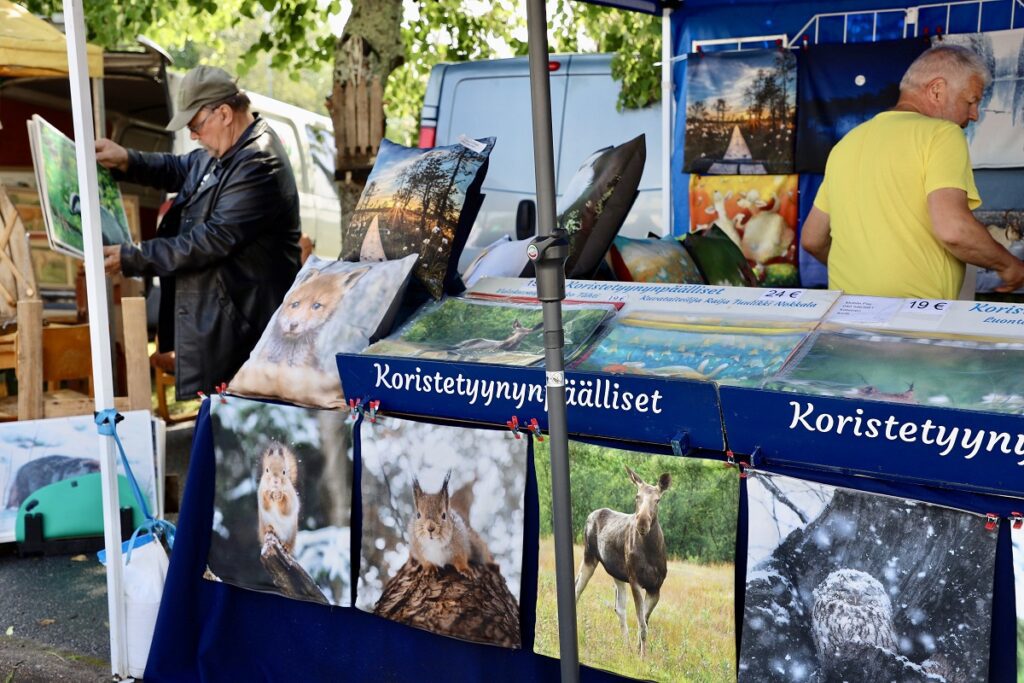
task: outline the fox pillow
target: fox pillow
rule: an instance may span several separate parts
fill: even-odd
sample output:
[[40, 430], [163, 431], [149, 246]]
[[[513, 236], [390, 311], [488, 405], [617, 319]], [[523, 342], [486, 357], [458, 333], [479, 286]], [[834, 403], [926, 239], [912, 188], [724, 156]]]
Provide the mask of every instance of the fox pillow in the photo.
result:
[[335, 353], [360, 351], [389, 331], [418, 256], [413, 254], [404, 258], [391, 261], [357, 263], [326, 260], [310, 256], [247, 360], [229, 384], [229, 391], [241, 395], [275, 398], [306, 406], [336, 408], [345, 405], [335, 364]]

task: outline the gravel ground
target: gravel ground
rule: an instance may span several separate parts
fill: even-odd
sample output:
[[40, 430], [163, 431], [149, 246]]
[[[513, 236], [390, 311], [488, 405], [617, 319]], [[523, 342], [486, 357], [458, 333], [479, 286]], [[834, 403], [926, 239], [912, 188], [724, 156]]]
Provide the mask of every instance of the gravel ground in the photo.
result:
[[[105, 569], [94, 555], [18, 558], [14, 544], [0, 545], [0, 683], [67, 681], [95, 682], [112, 680], [109, 662], [109, 631]], [[169, 428], [167, 444], [167, 474], [175, 476], [183, 486], [191, 444], [192, 426], [188, 424]], [[167, 515], [173, 522], [177, 515]]]

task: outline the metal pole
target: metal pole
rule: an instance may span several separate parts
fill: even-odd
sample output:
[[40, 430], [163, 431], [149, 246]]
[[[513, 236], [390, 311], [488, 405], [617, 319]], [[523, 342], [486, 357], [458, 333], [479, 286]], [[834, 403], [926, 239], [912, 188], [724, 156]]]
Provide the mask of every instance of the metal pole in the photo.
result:
[[671, 152], [673, 148], [672, 130], [673, 126], [674, 100], [672, 91], [673, 83], [673, 65], [672, 56], [673, 50], [671, 28], [671, 9], [665, 8], [662, 15], [662, 55], [661, 59], [662, 81], [661, 99], [662, 113], [662, 200], [661, 207], [663, 235], [673, 235]]
[[542, 304], [545, 347], [545, 361], [552, 478], [552, 499], [561, 677], [563, 682], [575, 683], [579, 678], [577, 631], [575, 601], [573, 543], [568, 457], [568, 447], [563, 349], [565, 344], [560, 303], [565, 295], [564, 262], [568, 255], [568, 241], [564, 231], [556, 228], [555, 191], [546, 12], [545, 0], [526, 0], [537, 204], [538, 235], [528, 248], [528, 254], [535, 264], [538, 298]]
[[[96, 405], [97, 411], [114, 408], [107, 291], [103, 265], [100, 222], [98, 182], [94, 143], [92, 108], [89, 86], [85, 28], [82, 0], [64, 0], [65, 23], [79, 190], [84, 239], [84, 252]], [[100, 458], [105, 547], [107, 554], [106, 566], [111, 670], [115, 676], [128, 677], [126, 620], [122, 588], [122, 561], [115, 445], [112, 437], [97, 435]]]

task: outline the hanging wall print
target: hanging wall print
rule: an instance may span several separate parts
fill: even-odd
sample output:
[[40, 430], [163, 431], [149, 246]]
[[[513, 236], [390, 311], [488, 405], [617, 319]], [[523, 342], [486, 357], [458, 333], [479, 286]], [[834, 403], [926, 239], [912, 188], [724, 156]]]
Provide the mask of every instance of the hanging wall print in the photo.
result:
[[978, 53], [986, 63], [993, 77], [990, 87], [986, 89], [979, 106], [979, 119], [967, 127], [971, 163], [976, 168], [1024, 167], [1024, 29], [949, 35], [941, 37], [945, 44], [963, 45]]
[[364, 421], [359, 432], [362, 464], [362, 553], [356, 607], [408, 625], [460, 639], [513, 648], [521, 646], [519, 599], [522, 570], [525, 489], [529, 438], [516, 438], [512, 432], [451, 427], [380, 417], [374, 424]]
[[905, 40], [810, 45], [802, 53], [798, 65], [796, 171], [823, 173], [830, 149], [853, 128], [895, 105], [899, 97], [899, 83], [905, 71], [915, 59], [929, 47], [928, 39], [917, 38]]
[[796, 58], [790, 51], [780, 50], [755, 50], [689, 55], [686, 64], [686, 123], [684, 157], [684, 172], [711, 175], [791, 174], [793, 168], [796, 92]]
[[882, 496], [755, 472], [748, 479], [749, 512], [748, 557], [739, 680], [764, 682], [819, 681], [930, 683], [981, 683], [988, 680], [993, 580], [997, 532], [986, 528], [985, 516], [913, 501]]
[[1017, 643], [1016, 647], [1017, 657], [1017, 683], [1024, 683], [1024, 520], [1017, 518], [1013, 520], [1013, 525], [1011, 529], [1012, 553], [1014, 572], [1017, 625]]
[[[988, 211], [980, 210], [974, 212], [975, 218], [988, 228], [989, 233], [996, 241], [1009, 250], [1011, 254], [1019, 259], [1024, 258], [1024, 211]], [[988, 269], [979, 269], [976, 278], [976, 291], [980, 293], [988, 293], [1003, 285], [1002, 280], [996, 272]], [[1019, 288], [1015, 293], [1024, 293], [1024, 288]]]
[[351, 570], [350, 531], [353, 483], [352, 430], [343, 413], [267, 403], [232, 396], [222, 400], [212, 398], [211, 415], [216, 465], [213, 526], [206, 577], [250, 589], [326, 604], [351, 606]]
[[[716, 461], [653, 455], [570, 442], [569, 453], [571, 481], [579, 655], [582, 664], [645, 680], [722, 682], [735, 681], [735, 536], [739, 488], [737, 472]], [[540, 544], [535, 652], [557, 658], [559, 651], [554, 549], [550, 496], [550, 457], [546, 441], [535, 445], [535, 464], [540, 495]]]
[[760, 177], [756, 178], [736, 176], [722, 177], [690, 175], [690, 233], [704, 232], [713, 226], [719, 227], [741, 250], [754, 271], [761, 285], [774, 287], [796, 287], [800, 285], [797, 253], [798, 175]]

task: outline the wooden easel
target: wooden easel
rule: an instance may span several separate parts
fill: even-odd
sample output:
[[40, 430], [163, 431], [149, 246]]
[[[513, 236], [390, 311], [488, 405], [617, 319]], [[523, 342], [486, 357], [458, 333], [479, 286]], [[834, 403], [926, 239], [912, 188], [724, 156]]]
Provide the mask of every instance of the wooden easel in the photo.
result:
[[24, 225], [4, 186], [0, 183], [0, 220], [3, 224], [0, 228], [0, 319], [11, 320], [15, 318], [17, 302], [24, 299], [33, 299], [37, 297], [37, 287]]

